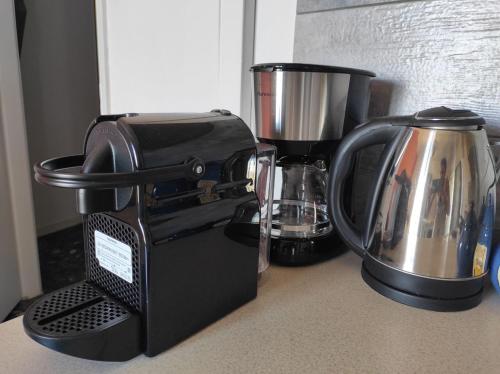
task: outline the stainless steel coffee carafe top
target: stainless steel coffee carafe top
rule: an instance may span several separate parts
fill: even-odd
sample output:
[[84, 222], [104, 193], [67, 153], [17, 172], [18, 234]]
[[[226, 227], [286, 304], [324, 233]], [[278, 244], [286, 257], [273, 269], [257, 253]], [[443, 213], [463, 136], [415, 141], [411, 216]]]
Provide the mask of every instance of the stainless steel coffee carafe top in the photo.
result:
[[314, 141], [337, 140], [357, 125], [365, 121], [369, 100], [368, 90], [370, 78], [376, 75], [368, 71], [330, 66], [289, 63], [267, 63], [253, 66], [254, 97], [256, 117], [256, 133], [258, 138], [291, 141]]
[[[339, 233], [356, 252], [364, 256], [369, 256], [385, 266], [416, 275], [441, 279], [460, 279], [483, 276], [487, 270], [489, 247], [487, 242], [491, 237], [495, 198], [495, 167], [486, 134], [482, 127], [484, 120], [472, 112], [440, 107], [417, 113], [413, 116], [380, 119], [362, 126], [350, 133], [339, 147], [330, 176], [330, 213]], [[363, 234], [357, 233], [342, 208], [342, 184], [355, 152], [370, 145], [386, 143], [379, 165], [379, 174], [372, 190], [373, 199], [367, 208], [366, 230]]]

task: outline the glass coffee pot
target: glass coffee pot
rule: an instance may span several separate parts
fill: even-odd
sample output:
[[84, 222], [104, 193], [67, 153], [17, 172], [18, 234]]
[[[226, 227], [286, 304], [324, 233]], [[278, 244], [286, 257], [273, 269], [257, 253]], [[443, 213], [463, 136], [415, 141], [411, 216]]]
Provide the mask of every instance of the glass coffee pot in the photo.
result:
[[330, 251], [322, 252], [321, 247], [331, 245], [333, 227], [328, 216], [326, 195], [328, 175], [326, 162], [322, 160], [312, 160], [288, 156], [280, 159], [276, 165], [276, 169], [271, 233], [272, 241], [271, 259], [277, 263], [302, 265], [308, 263], [316, 262], [323, 256], [330, 256]]
[[279, 190], [274, 192], [277, 199], [274, 200], [273, 209], [272, 236], [286, 238], [312, 238], [327, 234], [333, 229], [328, 218], [326, 196], [327, 175], [323, 161], [317, 164], [287, 163], [280, 162], [277, 167], [277, 178], [282, 182], [280, 187], [279, 182], [275, 185]]

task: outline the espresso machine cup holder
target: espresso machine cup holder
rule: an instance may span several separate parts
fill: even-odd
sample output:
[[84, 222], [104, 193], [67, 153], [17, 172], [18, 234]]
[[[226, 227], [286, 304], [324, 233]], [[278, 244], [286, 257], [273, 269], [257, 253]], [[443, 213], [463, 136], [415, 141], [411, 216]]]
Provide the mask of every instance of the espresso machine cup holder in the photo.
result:
[[140, 315], [110, 296], [88, 281], [82, 281], [43, 296], [34, 302], [28, 309], [23, 320], [25, 332], [34, 340], [47, 347], [65, 354], [87, 359], [106, 361], [126, 361], [136, 356], [142, 352], [140, 333], [141, 329]]

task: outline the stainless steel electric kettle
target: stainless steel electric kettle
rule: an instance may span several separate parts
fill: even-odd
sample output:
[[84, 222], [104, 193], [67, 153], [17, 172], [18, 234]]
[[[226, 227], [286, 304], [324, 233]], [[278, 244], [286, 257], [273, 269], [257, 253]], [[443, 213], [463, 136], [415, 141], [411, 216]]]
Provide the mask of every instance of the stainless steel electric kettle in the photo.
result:
[[[340, 236], [355, 252], [363, 257], [362, 277], [373, 289], [390, 298], [408, 305], [439, 311], [463, 310], [476, 306], [481, 300], [491, 243], [495, 206], [495, 164], [483, 126], [485, 120], [469, 110], [453, 110], [442, 106], [418, 112], [411, 116], [378, 118], [358, 127], [345, 137], [338, 148], [329, 176], [328, 207], [330, 216]], [[343, 208], [345, 199], [343, 185], [357, 151], [374, 144], [385, 144], [378, 166], [378, 174], [373, 183], [365, 214], [364, 232], [358, 232]]]

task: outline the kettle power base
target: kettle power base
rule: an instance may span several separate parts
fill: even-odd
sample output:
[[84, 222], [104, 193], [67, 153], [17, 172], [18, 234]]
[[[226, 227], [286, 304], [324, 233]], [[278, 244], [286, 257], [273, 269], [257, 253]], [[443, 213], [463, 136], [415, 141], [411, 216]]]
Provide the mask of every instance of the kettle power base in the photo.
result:
[[419, 308], [435, 311], [461, 311], [470, 309], [478, 305], [482, 299], [482, 291], [470, 297], [462, 299], [435, 299], [416, 295], [393, 288], [376, 279], [363, 267], [362, 270], [362, 276], [366, 283], [373, 289], [384, 296], [403, 304]]
[[[453, 280], [447, 281], [421, 277], [399, 271], [384, 265], [367, 255], [362, 266], [361, 274], [364, 280], [370, 287], [379, 293], [395, 301], [414, 307], [435, 311], [461, 311], [473, 308], [481, 303], [483, 292], [483, 285], [484, 277], [478, 278], [471, 278], [463, 280]], [[410, 290], [417, 290], [418, 294], [408, 291]], [[391, 284], [397, 285], [397, 288]]]
[[87, 359], [105, 361], [126, 361], [138, 355], [142, 352], [140, 345], [140, 317], [122, 304], [108, 296], [90, 283], [83, 281], [55, 291], [41, 297], [30, 306], [23, 317], [24, 328], [28, 336], [48, 348], [70, 355]]

